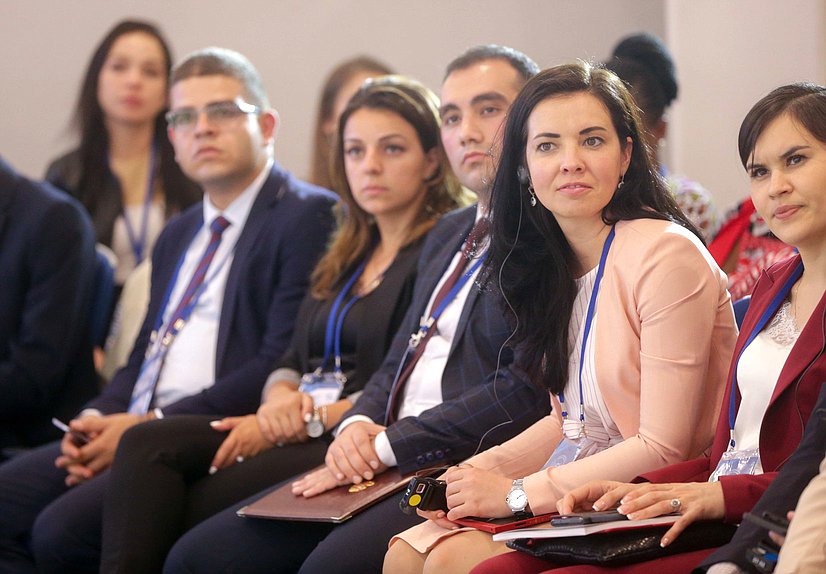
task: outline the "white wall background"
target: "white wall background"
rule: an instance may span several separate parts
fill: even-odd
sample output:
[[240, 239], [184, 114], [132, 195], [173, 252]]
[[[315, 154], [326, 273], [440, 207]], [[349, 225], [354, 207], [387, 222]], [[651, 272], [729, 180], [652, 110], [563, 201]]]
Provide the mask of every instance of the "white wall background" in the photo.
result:
[[67, 129], [82, 75], [93, 48], [113, 24], [124, 17], [142, 17], [159, 23], [170, 39], [177, 58], [206, 45], [220, 45], [244, 52], [258, 67], [282, 120], [277, 146], [278, 159], [300, 176], [308, 170], [310, 137], [318, 91], [325, 75], [340, 59], [367, 52], [438, 90], [444, 65], [469, 45], [492, 42], [514, 46], [546, 66], [581, 58], [604, 59], [618, 39], [631, 32], [646, 31], [662, 36], [673, 50], [681, 83], [681, 99], [672, 111], [672, 126], [666, 156], [673, 170], [691, 175], [712, 190], [719, 204], [726, 206], [747, 192], [736, 155], [736, 130], [746, 110], [759, 97], [778, 84], [803, 78], [823, 83], [826, 76], [826, 0], [545, 0], [251, 0], [235, 2], [200, 0], [4, 0], [0, 5], [0, 154], [29, 176], [41, 177], [49, 159], [74, 145]]
[[[664, 33], [663, 4], [658, 0], [509, 0], [257, 0], [226, 2], [203, 0], [144, 0], [137, 2], [118, 0], [3, 0], [0, 4], [0, 123], [0, 153], [26, 174], [41, 176], [50, 158], [73, 144], [66, 130], [84, 69], [96, 44], [115, 22], [126, 17], [148, 18], [159, 24], [171, 40], [176, 58], [209, 44], [233, 48], [247, 55], [260, 70], [274, 105], [283, 119], [276, 150], [280, 161], [298, 174], [306, 174], [309, 163], [310, 136], [318, 92], [326, 74], [341, 60], [362, 53], [370, 53], [437, 90], [445, 64], [473, 44], [495, 42], [519, 48], [545, 66], [580, 57], [604, 58], [620, 36], [638, 30]], [[589, 21], [598, 14], [599, 22]]]
[[737, 136], [742, 119], [755, 102], [779, 85], [804, 80], [822, 84], [826, 83], [826, 2], [819, 0], [668, 0], [666, 6], [666, 38], [674, 55], [680, 81], [680, 98], [670, 111], [671, 126], [668, 144], [672, 166], [701, 182], [712, 192], [718, 205], [728, 207], [748, 193], [748, 181], [737, 152]]

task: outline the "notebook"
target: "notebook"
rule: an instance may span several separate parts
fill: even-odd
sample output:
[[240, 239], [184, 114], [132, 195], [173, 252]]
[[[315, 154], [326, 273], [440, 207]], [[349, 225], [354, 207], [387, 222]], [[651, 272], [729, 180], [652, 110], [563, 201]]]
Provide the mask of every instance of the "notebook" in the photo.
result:
[[[340, 523], [345, 521], [372, 505], [402, 490], [410, 482], [410, 477], [402, 477], [397, 469], [389, 469], [376, 477], [371, 481], [366, 481], [358, 485], [345, 485], [310, 498], [293, 495], [291, 488], [293, 480], [289, 481], [282, 486], [250, 504], [239, 509], [237, 515], [244, 517], [299, 521]], [[308, 473], [293, 478], [297, 480]], [[323, 468], [322, 465], [310, 472]]]
[[555, 538], [581, 536], [603, 532], [607, 532], [673, 524], [679, 519], [681, 515], [665, 515], [649, 519], [637, 520], [625, 520], [590, 524], [556, 527], [548, 523], [537, 527], [517, 529], [499, 533], [493, 536], [493, 541], [502, 541], [531, 538]]
[[493, 534], [527, 527], [548, 522], [557, 514], [548, 514], [519, 518], [514, 516], [503, 518], [494, 518], [488, 519], [473, 517], [467, 517], [453, 521], [461, 526], [470, 527]]

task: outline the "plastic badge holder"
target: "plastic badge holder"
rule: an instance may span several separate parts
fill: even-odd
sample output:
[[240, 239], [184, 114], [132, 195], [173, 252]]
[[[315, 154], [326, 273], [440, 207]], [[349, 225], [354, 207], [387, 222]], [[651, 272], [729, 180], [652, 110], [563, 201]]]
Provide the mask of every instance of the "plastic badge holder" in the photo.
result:
[[314, 372], [304, 374], [298, 391], [309, 394], [312, 398], [315, 406], [321, 406], [330, 405], [336, 402], [340, 397], [347, 379], [341, 373], [331, 372]]
[[709, 482], [713, 482], [718, 481], [721, 476], [746, 475], [750, 475], [755, 474], [760, 458], [759, 449], [750, 449], [746, 450], [728, 450], [724, 452], [715, 470], [710, 477]]

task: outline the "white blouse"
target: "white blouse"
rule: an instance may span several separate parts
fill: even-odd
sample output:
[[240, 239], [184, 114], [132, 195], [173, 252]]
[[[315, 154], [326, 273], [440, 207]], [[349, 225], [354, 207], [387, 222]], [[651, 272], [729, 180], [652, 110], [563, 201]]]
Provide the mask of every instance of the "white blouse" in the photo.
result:
[[582, 386], [583, 401], [585, 413], [585, 421], [584, 433], [580, 419], [580, 411], [579, 366], [588, 305], [593, 291], [597, 267], [576, 281], [578, 291], [574, 303], [568, 333], [570, 353], [568, 379], [564, 391], [565, 404], [563, 409], [569, 413], [563, 423], [564, 437], [580, 445], [578, 459], [597, 453], [623, 440], [620, 432], [605, 404], [596, 378], [595, 357], [595, 336], [598, 317], [598, 305], [595, 311], [586, 347]]
[[[737, 379], [741, 400], [735, 420], [734, 436], [736, 443], [736, 451], [758, 449], [761, 425], [781, 372], [800, 333], [790, 313], [791, 304], [787, 299], [768, 324], [743, 352], [737, 367]], [[755, 474], [762, 474], [762, 467], [759, 463], [755, 470]], [[724, 405], [727, 411], [729, 405]]]

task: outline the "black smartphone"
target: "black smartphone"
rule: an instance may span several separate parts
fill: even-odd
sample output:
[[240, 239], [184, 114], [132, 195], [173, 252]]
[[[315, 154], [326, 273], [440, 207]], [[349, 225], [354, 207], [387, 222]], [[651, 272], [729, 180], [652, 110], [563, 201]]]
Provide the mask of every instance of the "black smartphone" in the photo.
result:
[[607, 511], [575, 513], [566, 515], [561, 515], [550, 520], [551, 526], [565, 526], [580, 525], [627, 520], [627, 516], [621, 514], [615, 510]]
[[73, 430], [65, 423], [54, 417], [50, 420], [54, 426], [66, 433], [70, 434], [76, 446], [82, 446], [91, 441], [90, 437], [84, 433]]
[[786, 518], [767, 511], [760, 516], [750, 513], [745, 513], [743, 516], [744, 520], [751, 522], [761, 527], [779, 534], [784, 537], [788, 531], [789, 522]]
[[436, 479], [429, 477], [416, 477], [412, 478], [399, 503], [401, 510], [411, 515], [415, 509], [426, 510], [439, 510], [448, 511], [446, 499], [446, 481]]

